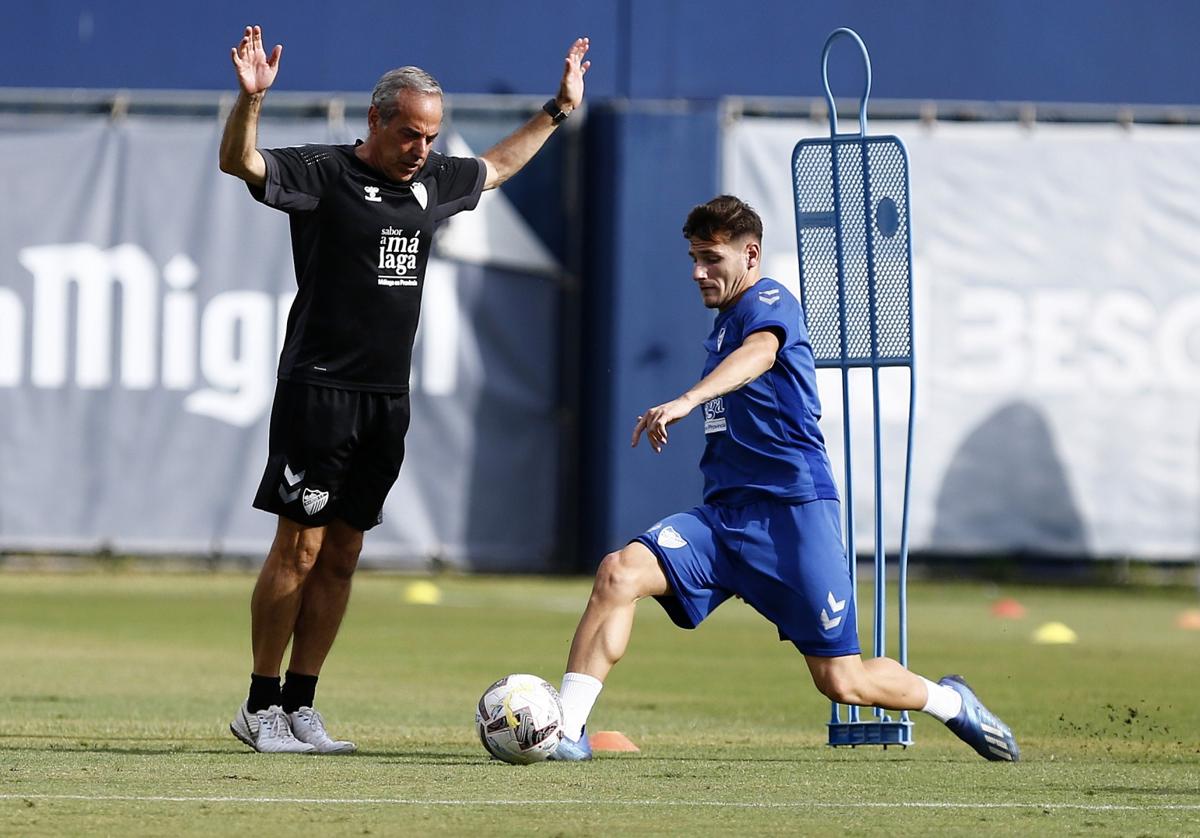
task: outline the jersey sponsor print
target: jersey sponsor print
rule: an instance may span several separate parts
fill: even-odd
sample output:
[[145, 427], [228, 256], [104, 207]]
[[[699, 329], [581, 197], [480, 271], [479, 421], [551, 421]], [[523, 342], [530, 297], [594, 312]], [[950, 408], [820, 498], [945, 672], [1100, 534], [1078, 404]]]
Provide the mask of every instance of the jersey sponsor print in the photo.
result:
[[268, 168], [264, 188], [250, 190], [259, 201], [289, 214], [298, 288], [289, 316], [278, 372], [280, 379], [369, 392], [407, 393], [425, 274], [431, 251], [431, 240], [436, 222], [477, 206], [486, 173], [480, 159], [432, 154], [410, 183], [390, 182], [360, 159], [352, 145], [311, 145], [262, 151]]
[[780, 345], [774, 365], [765, 373], [743, 387], [704, 403], [705, 451], [700, 465], [705, 479], [704, 502], [737, 505], [768, 498], [791, 502], [838, 498], [818, 421], [821, 414], [811, 349], [800, 304], [790, 292], [774, 279], [762, 278], [728, 309], [719, 313], [704, 347], [709, 351], [703, 372], [706, 376], [752, 334], [769, 329], [779, 337]]

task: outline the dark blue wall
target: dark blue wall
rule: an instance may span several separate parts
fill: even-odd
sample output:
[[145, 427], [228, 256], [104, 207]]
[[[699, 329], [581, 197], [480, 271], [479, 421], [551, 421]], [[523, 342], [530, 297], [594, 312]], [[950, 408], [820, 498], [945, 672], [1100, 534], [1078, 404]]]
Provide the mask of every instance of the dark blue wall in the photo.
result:
[[4, 26], [9, 34], [0, 62], [0, 83], [5, 86], [232, 90], [234, 79], [229, 54], [247, 24], [261, 24], [269, 48], [279, 42], [284, 48], [277, 90], [368, 92], [385, 69], [412, 63], [431, 71], [449, 93], [552, 93], [556, 87], [566, 49], [577, 35], [588, 34], [596, 41], [595, 60], [605, 71], [590, 78], [594, 96], [611, 96], [616, 44], [614, 5], [560, 0], [402, 2], [394, 0], [206, 0], [187, 3], [138, 0], [53, 0], [42, 4], [2, 0]]
[[626, 104], [596, 107], [589, 116], [587, 197], [589, 242], [585, 255], [583, 356], [581, 558], [585, 564], [597, 562], [605, 551], [618, 548], [662, 516], [699, 504], [702, 481], [697, 467], [704, 443], [698, 416], [690, 416], [673, 428], [668, 446], [656, 456], [643, 440], [637, 449], [629, 448], [636, 417], [647, 408], [678, 396], [699, 379], [705, 357], [702, 342], [711, 329], [713, 313], [704, 308], [691, 277], [691, 264], [681, 229], [688, 210], [716, 195], [719, 116], [715, 104], [702, 103], [661, 113]]
[[875, 60], [875, 97], [1193, 104], [1200, 103], [1200, 63], [1194, 59], [1200, 27], [1200, 4], [1191, 0], [775, 0], [613, 0], [445, 0], [435, 3], [404, 3], [381, 0], [244, 0], [180, 4], [134, 0], [56, 0], [46, 3], [5, 0], [0, 7], [8, 36], [0, 61], [0, 83], [6, 86], [230, 89], [232, 82], [228, 53], [245, 23], [262, 23], [269, 41], [286, 46], [279, 89], [363, 91], [388, 67], [413, 62], [435, 73], [449, 92], [545, 94], [553, 89], [565, 47], [578, 33], [592, 36], [595, 67], [589, 79], [592, 101], [612, 97], [705, 99], [727, 95], [809, 96], [820, 93], [814, 67], [826, 34], [838, 26], [853, 26], [864, 36]]
[[818, 63], [823, 42], [831, 30], [847, 25], [860, 33], [871, 51], [874, 73], [873, 96], [879, 98], [1012, 100], [1119, 103], [1200, 103], [1200, 66], [1195, 59], [1195, 42], [1200, 33], [1200, 3], [1188, 0], [851, 0], [840, 2], [722, 2], [718, 0], [645, 0], [634, 3], [629, 94], [637, 97], [740, 95], [801, 96], [820, 95]]
[[[556, 87], [566, 49], [575, 36], [589, 33], [597, 42], [597, 55], [611, 74], [615, 40], [612, 7], [606, 3], [533, 0], [511, 3], [464, 0], [412, 3], [389, 0], [244, 0], [207, 0], [188, 4], [139, 0], [56, 0], [43, 4], [3, 0], [3, 17], [9, 36], [0, 63], [0, 83], [9, 86], [119, 88], [230, 89], [234, 83], [229, 54], [246, 24], [261, 24], [269, 47], [278, 42], [285, 46], [277, 89], [368, 91], [384, 70], [405, 64], [416, 64], [432, 72], [449, 92], [494, 93], [551, 93]], [[600, 96], [612, 94], [598, 75], [593, 91]]]

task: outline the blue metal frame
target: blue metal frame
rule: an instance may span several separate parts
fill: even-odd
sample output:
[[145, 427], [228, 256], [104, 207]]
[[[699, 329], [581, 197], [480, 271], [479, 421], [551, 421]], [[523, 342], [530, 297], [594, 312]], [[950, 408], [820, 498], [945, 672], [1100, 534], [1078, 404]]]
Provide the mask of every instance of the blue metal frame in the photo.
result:
[[[898, 661], [908, 666], [907, 621], [907, 568], [909, 529], [909, 505], [914, 429], [916, 380], [914, 337], [912, 329], [912, 258], [911, 225], [905, 220], [907, 236], [907, 311], [900, 316], [907, 316], [907, 352], [883, 355], [880, 351], [880, 319], [875, 242], [872, 230], [872, 193], [870, 148], [884, 146], [898, 148], [902, 165], [905, 212], [911, 213], [907, 153], [898, 137], [868, 137], [866, 112], [871, 83], [871, 66], [866, 46], [854, 30], [843, 28], [835, 30], [826, 40], [822, 54], [822, 79], [829, 112], [830, 138], [800, 141], [794, 149], [792, 163], [802, 303], [811, 326], [813, 316], [809, 303], [809, 277], [805, 272], [804, 230], [816, 228], [833, 228], [837, 281], [837, 325], [840, 341], [840, 355], [816, 358], [817, 367], [841, 369], [842, 386], [843, 435], [845, 450], [845, 543], [857, 614], [857, 582], [851, 427], [850, 369], [871, 368], [872, 384], [875, 522], [875, 586], [874, 655], [886, 656], [886, 553], [884, 545], [879, 370], [884, 367], [909, 367], [909, 403], [900, 549], [897, 559]], [[847, 309], [846, 243], [843, 227], [844, 210], [842, 172], [843, 156], [857, 151], [861, 172], [870, 346], [869, 357], [852, 357], [848, 334], [852, 326]], [[859, 133], [838, 135], [837, 112], [828, 77], [828, 59], [831, 47], [838, 38], [850, 38], [860, 49], [865, 69], [865, 82], [859, 101]], [[906, 746], [912, 743], [912, 723], [906, 710], [895, 721], [881, 708], [873, 708], [873, 721], [862, 720], [857, 706], [848, 706], [848, 719], [843, 722], [840, 704], [833, 703], [828, 727], [829, 745], [892, 744]], [[833, 212], [802, 213], [800, 207], [800, 154], [827, 146], [832, 184]]]

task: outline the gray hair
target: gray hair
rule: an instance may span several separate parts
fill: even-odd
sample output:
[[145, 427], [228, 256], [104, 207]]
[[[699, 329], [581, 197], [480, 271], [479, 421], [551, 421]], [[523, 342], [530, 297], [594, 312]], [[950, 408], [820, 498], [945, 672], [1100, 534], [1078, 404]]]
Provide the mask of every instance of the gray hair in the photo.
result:
[[401, 91], [410, 90], [420, 94], [443, 96], [443, 91], [436, 79], [431, 74], [415, 66], [404, 66], [387, 72], [380, 78], [373, 91], [371, 103], [379, 111], [381, 122], [386, 123], [397, 113], [396, 97]]

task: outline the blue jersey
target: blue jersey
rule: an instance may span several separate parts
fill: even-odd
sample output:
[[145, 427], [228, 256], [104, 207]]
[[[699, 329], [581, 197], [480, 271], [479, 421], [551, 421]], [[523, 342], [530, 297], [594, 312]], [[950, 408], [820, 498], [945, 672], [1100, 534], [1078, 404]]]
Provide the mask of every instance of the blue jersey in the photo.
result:
[[777, 281], [764, 277], [745, 292], [732, 307], [716, 316], [713, 331], [704, 344], [709, 354], [703, 371], [706, 376], [752, 333], [772, 328], [782, 340], [774, 365], [750, 384], [704, 403], [705, 451], [701, 461], [705, 503], [738, 506], [769, 498], [792, 503], [838, 498], [818, 421], [821, 411], [816, 385], [814, 360], [800, 304], [788, 290]]

